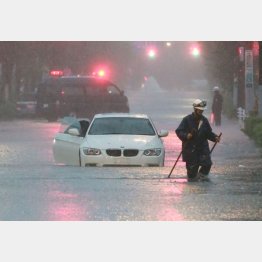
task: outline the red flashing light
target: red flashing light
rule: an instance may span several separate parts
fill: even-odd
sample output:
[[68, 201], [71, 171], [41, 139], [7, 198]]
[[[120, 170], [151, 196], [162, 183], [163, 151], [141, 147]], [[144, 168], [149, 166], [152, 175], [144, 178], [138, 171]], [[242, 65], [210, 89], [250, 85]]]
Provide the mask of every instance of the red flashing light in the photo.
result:
[[99, 78], [100, 77], [104, 77], [105, 75], [105, 71], [103, 70], [99, 70], [98, 73]]
[[61, 70], [51, 70], [49, 74], [52, 76], [56, 77], [63, 76], [63, 71]]
[[96, 77], [103, 78], [109, 77], [108, 76], [109, 73], [107, 69], [101, 68], [100, 69], [96, 69], [96, 70], [92, 72], [92, 75]]

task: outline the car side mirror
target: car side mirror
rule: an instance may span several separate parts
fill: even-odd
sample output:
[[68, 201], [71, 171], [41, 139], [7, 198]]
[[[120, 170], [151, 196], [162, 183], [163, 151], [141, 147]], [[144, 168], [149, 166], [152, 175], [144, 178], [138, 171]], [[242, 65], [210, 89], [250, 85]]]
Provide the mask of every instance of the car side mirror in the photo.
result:
[[72, 135], [73, 136], [80, 136], [80, 133], [78, 129], [76, 128], [71, 128], [68, 130], [68, 134]]
[[160, 130], [158, 133], [159, 138], [160, 137], [164, 137], [168, 136], [169, 132], [166, 130]]

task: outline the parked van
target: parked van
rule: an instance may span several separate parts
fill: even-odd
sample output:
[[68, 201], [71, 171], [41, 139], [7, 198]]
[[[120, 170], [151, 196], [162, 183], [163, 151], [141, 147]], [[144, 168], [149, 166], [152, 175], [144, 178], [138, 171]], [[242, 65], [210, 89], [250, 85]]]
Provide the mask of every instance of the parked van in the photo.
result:
[[109, 112], [129, 112], [129, 106], [128, 99], [122, 90], [120, 90], [118, 86], [108, 80], [102, 78], [90, 76], [62, 76], [58, 77], [48, 78], [39, 85], [37, 93], [37, 103], [36, 110], [38, 115], [43, 117], [50, 121], [54, 121], [61, 117], [68, 116], [83, 117], [92, 119], [95, 114]]

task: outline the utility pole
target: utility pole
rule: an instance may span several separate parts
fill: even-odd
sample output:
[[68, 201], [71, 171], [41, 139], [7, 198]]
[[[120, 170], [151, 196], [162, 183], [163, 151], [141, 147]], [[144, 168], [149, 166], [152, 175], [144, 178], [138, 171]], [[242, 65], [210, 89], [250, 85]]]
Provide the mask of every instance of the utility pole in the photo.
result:
[[256, 42], [252, 41], [247, 42], [239, 42], [238, 49], [238, 58], [239, 56], [238, 65], [238, 73], [237, 77], [238, 81], [238, 107], [244, 108], [248, 115], [254, 112], [255, 104], [256, 92], [257, 82], [258, 84], [257, 75], [257, 58], [258, 54]]
[[237, 101], [238, 101], [237, 107], [240, 107], [245, 108], [245, 87], [244, 82], [245, 84], [244, 71], [244, 54], [245, 50], [244, 43], [242, 42], [240, 42], [240, 44], [238, 48], [238, 70], [237, 74], [238, 84], [238, 94], [237, 92], [238, 97]]
[[258, 58], [258, 89], [257, 96], [258, 112], [259, 116], [262, 116], [262, 42], [258, 42], [258, 47], [259, 51]]
[[257, 85], [255, 70], [256, 72], [256, 52], [254, 47], [256, 42], [252, 41], [253, 42], [247, 42], [246, 44], [245, 57], [245, 108], [248, 115], [254, 115], [255, 107], [256, 86], [256, 83]]

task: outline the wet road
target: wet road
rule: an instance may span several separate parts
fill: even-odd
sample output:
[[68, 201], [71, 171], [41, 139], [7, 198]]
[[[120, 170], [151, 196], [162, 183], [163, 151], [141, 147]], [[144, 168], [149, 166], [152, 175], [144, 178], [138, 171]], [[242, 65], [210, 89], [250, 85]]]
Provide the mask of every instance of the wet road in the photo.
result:
[[0, 220], [5, 221], [35, 221], [71, 220], [106, 221], [144, 221], [205, 220], [262, 220], [262, 163], [259, 149], [255, 147], [254, 143], [240, 131], [237, 121], [231, 121], [223, 117], [222, 122], [222, 128], [214, 128], [214, 132], [223, 132], [221, 143], [217, 145], [213, 153], [213, 160], [214, 164], [211, 171], [211, 182], [187, 183], [184, 163], [179, 161], [170, 179], [167, 177], [181, 149], [181, 144], [174, 132], [183, 116], [192, 112], [192, 101], [196, 98], [204, 98], [208, 100], [209, 109], [204, 114], [209, 117], [211, 100], [207, 92], [200, 91], [188, 92], [167, 92], [156, 90], [143, 90], [134, 92], [127, 91], [132, 112], [146, 113], [151, 116], [158, 129], [169, 129], [170, 135], [163, 139], [166, 147], [166, 157], [165, 166], [161, 168], [120, 168], [99, 168], [91, 167], [85, 168], [56, 165], [53, 160], [52, 151], [52, 140], [54, 135], [59, 129], [59, 123], [49, 123], [43, 120], [20, 120], [0, 123], [0, 199], [1, 203]]

